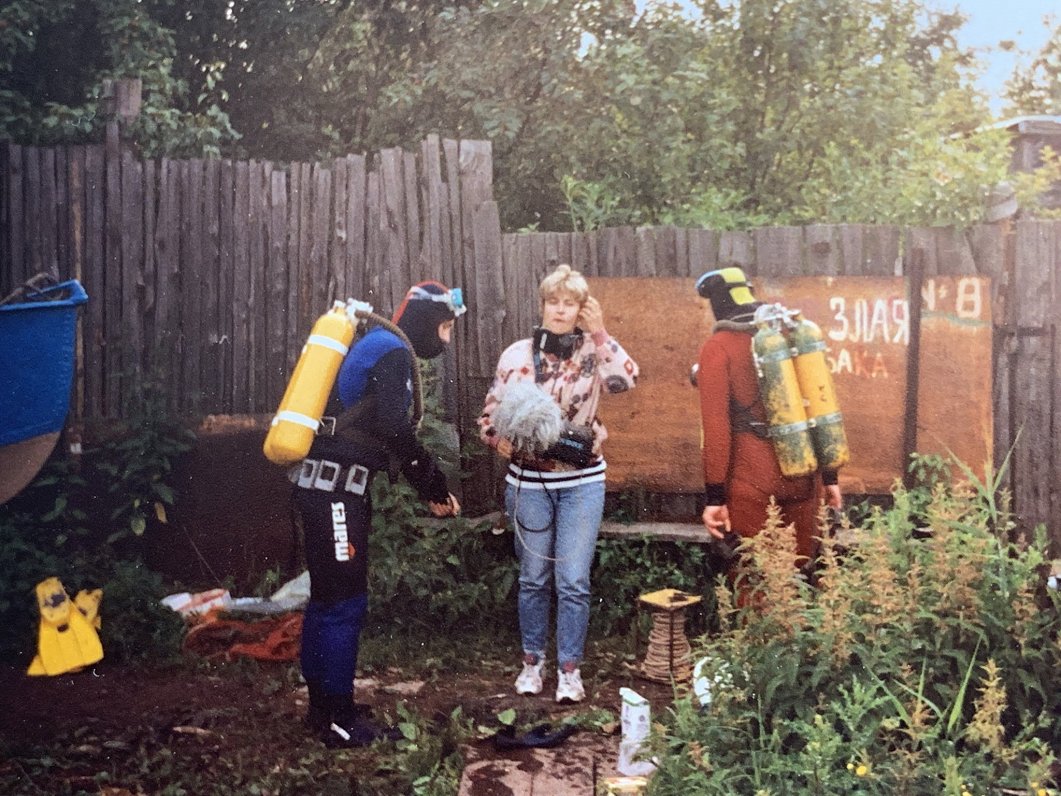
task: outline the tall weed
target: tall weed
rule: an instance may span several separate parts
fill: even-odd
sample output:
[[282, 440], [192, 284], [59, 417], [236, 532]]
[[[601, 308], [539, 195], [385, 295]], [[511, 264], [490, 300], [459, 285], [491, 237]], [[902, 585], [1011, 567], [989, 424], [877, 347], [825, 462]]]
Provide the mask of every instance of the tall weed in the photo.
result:
[[815, 587], [810, 586], [792, 564], [788, 531], [775, 516], [744, 549], [738, 608], [729, 582], [719, 582], [721, 633], [700, 643], [700, 654], [710, 656], [709, 671], [721, 677], [708, 709], [687, 697], [679, 699], [657, 743], [663, 762], [651, 792], [661, 794], [790, 794], [1001, 793], [1004, 787], [1022, 792], [1043, 784], [1061, 733], [1061, 623], [1058, 593], [1045, 588], [1046, 533], [1041, 527], [1031, 540], [1011, 541], [1013, 522], [996, 473], [982, 481], [960, 466], [964, 479], [952, 479], [936, 460], [914, 463], [927, 478], [909, 489], [896, 487], [891, 508], [873, 508], [853, 531], [856, 542], [845, 550], [833, 537], [825, 538]]

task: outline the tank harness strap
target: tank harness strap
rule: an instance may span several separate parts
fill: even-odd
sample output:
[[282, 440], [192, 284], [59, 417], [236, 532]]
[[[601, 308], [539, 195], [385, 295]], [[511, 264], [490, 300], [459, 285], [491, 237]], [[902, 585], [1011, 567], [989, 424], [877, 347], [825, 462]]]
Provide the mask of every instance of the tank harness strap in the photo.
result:
[[345, 467], [333, 461], [307, 458], [290, 469], [288, 476], [290, 481], [301, 488], [332, 492], [342, 490], [358, 495], [365, 495], [370, 479], [370, 470], [362, 465], [356, 464]]
[[316, 432], [320, 425], [319, 421], [305, 414], [289, 410], [280, 410], [276, 414], [272, 422], [273, 427], [282, 421], [286, 421], [307, 427]]
[[731, 429], [733, 433], [750, 432], [761, 439], [770, 439], [769, 426], [766, 422], [757, 420], [752, 413], [750, 406], [745, 406], [731, 396], [729, 405]]
[[347, 346], [340, 342], [324, 335], [318, 334], [311, 334], [307, 341], [307, 345], [317, 345], [334, 351], [345, 357], [349, 350]]

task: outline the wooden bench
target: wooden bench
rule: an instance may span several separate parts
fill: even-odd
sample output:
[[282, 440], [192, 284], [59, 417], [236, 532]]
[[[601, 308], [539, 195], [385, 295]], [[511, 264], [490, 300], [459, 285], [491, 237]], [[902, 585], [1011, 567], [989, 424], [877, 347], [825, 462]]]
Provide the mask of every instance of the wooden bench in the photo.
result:
[[704, 544], [708, 543], [712, 537], [701, 523], [642, 522], [627, 524], [610, 521], [604, 521], [601, 525], [599, 536], [603, 538], [626, 539], [650, 538], [655, 540], [664, 541], [688, 542]]

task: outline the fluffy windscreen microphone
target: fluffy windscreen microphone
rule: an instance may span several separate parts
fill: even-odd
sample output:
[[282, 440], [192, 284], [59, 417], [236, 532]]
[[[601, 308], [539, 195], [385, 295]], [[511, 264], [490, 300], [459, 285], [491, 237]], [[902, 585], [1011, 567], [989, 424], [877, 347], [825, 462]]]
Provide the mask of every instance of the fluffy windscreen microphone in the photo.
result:
[[500, 436], [511, 441], [515, 451], [531, 455], [537, 455], [547, 450], [559, 441], [564, 425], [560, 408], [554, 400], [535, 385], [527, 382], [517, 382], [507, 389], [493, 416], [494, 427]]

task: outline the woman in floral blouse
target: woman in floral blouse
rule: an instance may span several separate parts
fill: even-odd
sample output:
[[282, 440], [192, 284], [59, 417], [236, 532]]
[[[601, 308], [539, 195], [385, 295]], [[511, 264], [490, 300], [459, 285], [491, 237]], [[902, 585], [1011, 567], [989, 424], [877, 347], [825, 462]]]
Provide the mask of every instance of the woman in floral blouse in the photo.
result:
[[[506, 511], [516, 530], [516, 550], [520, 563], [518, 608], [523, 650], [523, 668], [514, 685], [518, 694], [540, 694], [554, 581], [557, 596], [557, 647], [558, 667], [557, 702], [579, 702], [585, 695], [579, 669], [587, 630], [590, 600], [590, 570], [604, 505], [606, 464], [600, 448], [608, 433], [596, 415], [602, 390], [616, 394], [634, 387], [639, 367], [605, 329], [600, 303], [590, 295], [584, 276], [562, 264], [540, 284], [542, 322], [530, 338], [514, 342], [502, 354], [479, 421], [482, 440], [510, 461], [506, 478]], [[558, 404], [564, 421], [587, 440], [583, 456], [552, 457], [555, 447], [533, 457], [513, 451], [512, 441], [499, 436], [492, 420], [507, 391], [520, 382], [534, 384]]]

